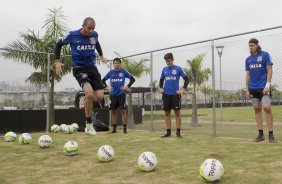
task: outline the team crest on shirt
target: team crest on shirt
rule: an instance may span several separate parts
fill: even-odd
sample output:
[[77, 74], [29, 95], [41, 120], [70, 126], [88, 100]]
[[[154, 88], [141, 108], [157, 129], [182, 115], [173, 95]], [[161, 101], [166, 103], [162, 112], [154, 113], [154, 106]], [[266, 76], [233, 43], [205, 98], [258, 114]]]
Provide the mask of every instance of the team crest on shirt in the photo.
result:
[[123, 73], [119, 73], [119, 77], [123, 77]]
[[261, 62], [262, 60], [262, 56], [260, 56], [257, 58], [257, 62]]
[[94, 37], [90, 37], [90, 44], [94, 44], [93, 45], [95, 44], [95, 38]]
[[175, 75], [176, 75], [177, 71], [176, 73], [176, 70], [172, 70], [172, 74]]

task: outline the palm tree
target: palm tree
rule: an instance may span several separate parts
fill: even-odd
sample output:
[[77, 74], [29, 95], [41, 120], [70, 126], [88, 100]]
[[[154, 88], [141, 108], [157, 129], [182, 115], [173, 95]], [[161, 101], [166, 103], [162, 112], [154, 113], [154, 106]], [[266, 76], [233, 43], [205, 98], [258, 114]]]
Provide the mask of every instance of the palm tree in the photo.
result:
[[232, 92], [233, 93], [230, 93], [224, 96], [224, 100], [230, 101], [231, 105], [232, 108], [233, 106], [233, 101], [234, 101], [239, 99], [238, 95], [236, 93]]
[[192, 104], [192, 116], [191, 125], [194, 126], [199, 126], [198, 121], [197, 113], [196, 94], [196, 88], [197, 84], [199, 86], [205, 82], [206, 81], [207, 81], [211, 72], [209, 68], [202, 69], [203, 59], [205, 55], [206, 54], [198, 54], [194, 59], [190, 60], [186, 60], [188, 67], [189, 68], [184, 68], [184, 70], [188, 76], [188, 77], [190, 81], [193, 85]]
[[[44, 30], [43, 36], [40, 36], [39, 31], [37, 34], [34, 30], [29, 30], [25, 33], [19, 32], [20, 39], [13, 41], [9, 43], [4, 47], [5, 51], [2, 54], [4, 58], [23, 63], [30, 65], [38, 71], [32, 73], [26, 80], [26, 81], [36, 85], [45, 85], [49, 82], [51, 83], [49, 103], [50, 104], [49, 125], [48, 130], [53, 123], [54, 125], [54, 81], [60, 81], [61, 77], [71, 71], [71, 57], [66, 57], [61, 60], [64, 64], [63, 70], [61, 76], [55, 76], [53, 71], [54, 71], [54, 54], [48, 54], [50, 57], [50, 65], [52, 68], [47, 72], [48, 60], [47, 53], [53, 53], [56, 41], [60, 38], [64, 36], [67, 30], [66, 23], [64, 22], [66, 19], [62, 12], [62, 8], [52, 8], [54, 9], [49, 9], [49, 13], [42, 27]], [[62, 55], [70, 55], [70, 50], [66, 48], [62, 48]], [[50, 81], [47, 80], [47, 75], [49, 71], [50, 77]]]
[[238, 97], [241, 102], [242, 106], [245, 106], [246, 104], [247, 97], [246, 96], [246, 89], [245, 88], [241, 88], [243, 89], [238, 89], [240, 90], [236, 91], [236, 93]]
[[210, 94], [211, 94], [212, 90], [210, 86], [202, 85], [201, 85], [199, 89], [200, 89], [200, 91], [204, 94], [205, 98], [205, 108], [206, 106], [206, 96]]
[[274, 99], [275, 98], [278, 96], [280, 95], [278, 95], [279, 93], [279, 88], [277, 84], [273, 84], [270, 86], [270, 90]]
[[279, 91], [279, 86], [276, 84], [272, 84], [270, 87], [271, 95], [272, 93], [273, 100], [278, 100], [280, 106], [280, 101], [281, 91]]
[[[130, 73], [136, 78], [140, 78], [143, 74], [147, 74], [150, 72], [150, 68], [147, 67], [145, 63], [150, 60], [146, 59], [142, 59], [138, 61], [132, 60], [127, 59], [129, 58], [124, 58], [123, 59], [121, 55], [116, 52], [114, 53], [117, 54], [117, 55], [122, 58], [122, 60], [122, 67], [128, 71]], [[129, 88], [128, 93], [128, 122], [127, 124], [128, 128], [134, 128], [134, 120], [133, 113], [132, 96], [132, 92], [131, 88]]]

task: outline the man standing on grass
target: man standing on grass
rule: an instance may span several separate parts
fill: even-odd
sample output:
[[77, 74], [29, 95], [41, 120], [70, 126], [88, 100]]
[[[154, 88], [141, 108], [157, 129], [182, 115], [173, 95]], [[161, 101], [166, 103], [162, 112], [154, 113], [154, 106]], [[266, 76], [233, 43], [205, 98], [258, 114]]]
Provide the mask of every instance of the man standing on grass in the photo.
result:
[[[166, 62], [167, 66], [163, 68], [160, 79], [159, 85], [160, 89], [160, 93], [164, 94], [163, 95], [162, 100], [163, 98], [163, 109], [165, 112], [165, 121], [166, 125], [167, 133], [162, 136], [162, 138], [169, 137], [171, 136], [171, 109], [173, 109], [175, 114], [177, 132], [176, 133], [177, 137], [181, 138], [182, 137], [180, 132], [181, 126], [181, 115], [180, 111], [181, 107], [181, 95], [186, 89], [188, 85], [189, 81], [187, 76], [181, 67], [177, 66], [173, 64], [174, 59], [172, 53], [169, 53], [165, 54], [164, 58]], [[185, 80], [183, 87], [179, 90], [179, 80], [180, 76]]]
[[[106, 88], [110, 93], [110, 102], [111, 100], [110, 106], [112, 118], [112, 122], [113, 128], [112, 133], [117, 133], [116, 129], [117, 123], [117, 110], [119, 109], [121, 113], [122, 120], [123, 126], [123, 133], [125, 134], [127, 133], [127, 129], [126, 127], [127, 123], [126, 108], [126, 96], [125, 91], [135, 82], [135, 78], [126, 70], [122, 68], [121, 67], [121, 59], [116, 57], [113, 61], [114, 69], [109, 71], [102, 80], [102, 81], [106, 87]], [[126, 78], [130, 79], [129, 83], [125, 86], [125, 80]], [[107, 86], [106, 81], [106, 80], [110, 79], [110, 86]]]
[[262, 108], [264, 110], [266, 119], [267, 126], [269, 133], [269, 142], [273, 143], [277, 142], [273, 135], [273, 117], [271, 107], [271, 93], [270, 88], [272, 76], [272, 66], [273, 64], [270, 57], [268, 53], [264, 51], [262, 51], [258, 40], [252, 37], [249, 41], [250, 56], [246, 59], [245, 63], [246, 77], [246, 96], [251, 98], [255, 113], [255, 115], [258, 131], [258, 135], [254, 141], [256, 142], [265, 141], [263, 130]]

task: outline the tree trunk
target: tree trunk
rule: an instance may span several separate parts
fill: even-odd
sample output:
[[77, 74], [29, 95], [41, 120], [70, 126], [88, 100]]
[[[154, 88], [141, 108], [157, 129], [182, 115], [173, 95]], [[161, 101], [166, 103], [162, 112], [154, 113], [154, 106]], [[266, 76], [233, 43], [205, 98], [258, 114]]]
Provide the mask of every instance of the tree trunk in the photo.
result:
[[134, 119], [133, 112], [132, 97], [132, 90], [133, 89], [129, 88], [128, 97], [128, 112], [127, 116], [128, 114], [127, 121], [127, 127], [130, 129], [134, 129]]
[[153, 94], [153, 110], [155, 110], [156, 106], [156, 89]]
[[199, 126], [198, 122], [197, 111], [196, 96], [196, 86], [194, 83], [193, 87], [192, 102], [192, 113], [191, 126]]
[[206, 93], [205, 96], [205, 108], [207, 108], [206, 97]]

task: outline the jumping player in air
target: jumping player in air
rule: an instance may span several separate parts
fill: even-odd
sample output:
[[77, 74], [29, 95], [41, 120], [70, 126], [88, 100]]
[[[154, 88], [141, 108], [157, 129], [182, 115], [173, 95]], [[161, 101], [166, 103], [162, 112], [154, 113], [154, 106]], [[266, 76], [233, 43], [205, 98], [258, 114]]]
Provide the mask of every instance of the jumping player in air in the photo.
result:
[[[123, 129], [123, 133], [125, 134], [127, 133], [127, 129], [126, 127], [127, 123], [126, 108], [126, 96], [125, 91], [135, 82], [135, 78], [126, 70], [122, 68], [121, 67], [121, 59], [116, 57], [113, 61], [114, 69], [110, 70], [105, 76], [102, 80], [107, 89], [110, 93], [110, 102], [111, 100], [110, 106], [112, 118], [112, 122], [113, 128], [112, 133], [117, 133], [116, 129], [117, 123], [117, 110], [119, 109], [121, 113], [122, 119]], [[125, 86], [125, 80], [126, 78], [130, 79], [129, 83]], [[107, 86], [106, 81], [106, 80], [110, 79], [110, 86]]]
[[255, 113], [255, 117], [257, 125], [258, 132], [258, 136], [253, 140], [256, 142], [265, 141], [263, 130], [262, 108], [264, 110], [266, 119], [267, 126], [269, 133], [269, 142], [275, 143], [276, 141], [273, 135], [273, 117], [271, 107], [271, 93], [270, 88], [272, 76], [272, 67], [273, 63], [268, 53], [264, 51], [262, 51], [258, 40], [254, 38], [249, 40], [249, 44], [250, 56], [245, 60], [246, 82], [246, 96], [251, 98]]
[[[96, 132], [93, 126], [92, 109], [93, 111], [93, 101], [99, 102], [103, 100], [103, 85], [101, 81], [101, 76], [96, 66], [96, 55], [95, 50], [97, 50], [102, 62], [107, 62], [107, 58], [103, 57], [103, 53], [100, 44], [98, 40], [98, 32], [94, 31], [96, 24], [93, 18], [88, 17], [83, 20], [82, 28], [77, 30], [71, 31], [63, 38], [57, 42], [55, 49], [55, 60], [56, 74], [59, 75], [62, 70], [62, 64], [60, 60], [60, 55], [62, 46], [69, 44], [71, 48], [73, 73], [74, 76], [83, 90], [85, 94], [85, 100], [84, 104], [86, 120], [86, 133], [92, 135], [96, 135]], [[83, 130], [83, 128], [79, 128]]]
[[[165, 54], [164, 58], [166, 62], [167, 66], [163, 68], [160, 79], [159, 85], [160, 89], [160, 93], [164, 94], [163, 95], [163, 109], [165, 112], [165, 121], [166, 125], [167, 133], [162, 136], [163, 137], [170, 137], [171, 135], [171, 109], [173, 109], [175, 114], [177, 131], [176, 133], [177, 137], [181, 138], [182, 137], [180, 132], [181, 126], [181, 112], [180, 114], [181, 106], [181, 94], [184, 93], [188, 85], [189, 81], [187, 76], [184, 72], [182, 68], [173, 64], [174, 59], [172, 53], [169, 53]], [[180, 90], [179, 85], [179, 81], [180, 75], [184, 80], [184, 84], [182, 88]]]

